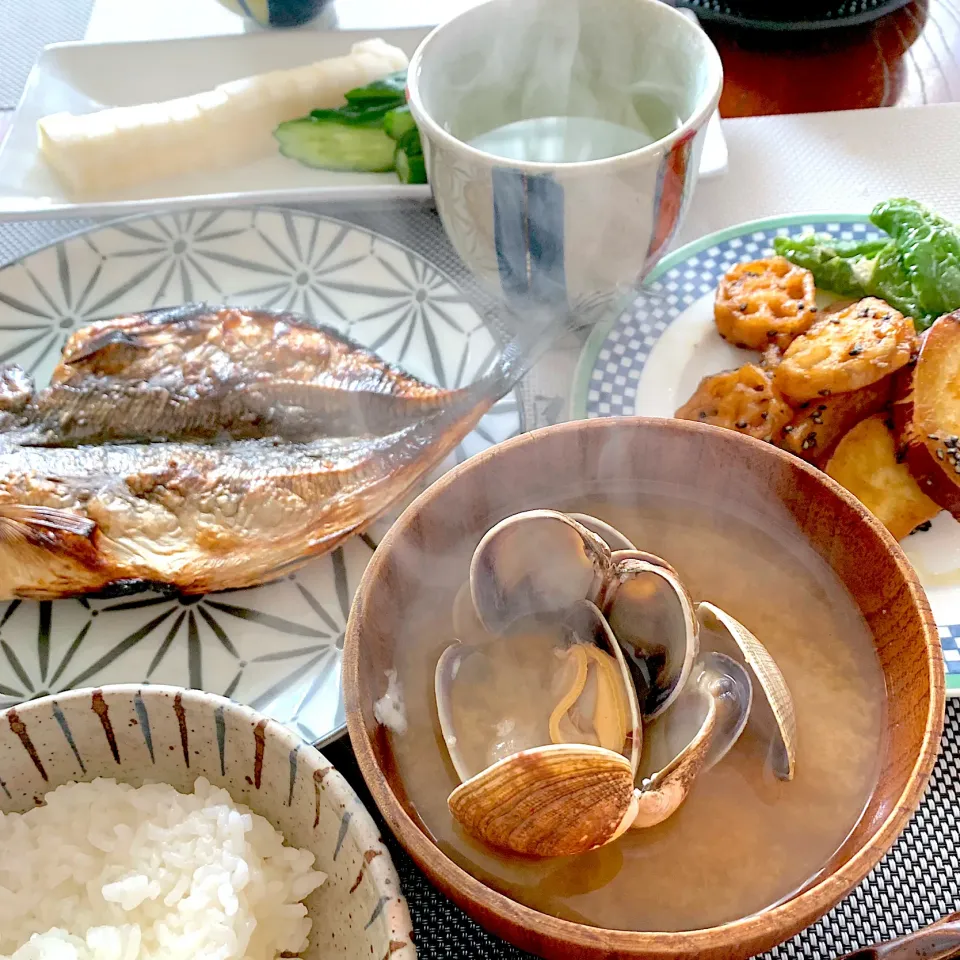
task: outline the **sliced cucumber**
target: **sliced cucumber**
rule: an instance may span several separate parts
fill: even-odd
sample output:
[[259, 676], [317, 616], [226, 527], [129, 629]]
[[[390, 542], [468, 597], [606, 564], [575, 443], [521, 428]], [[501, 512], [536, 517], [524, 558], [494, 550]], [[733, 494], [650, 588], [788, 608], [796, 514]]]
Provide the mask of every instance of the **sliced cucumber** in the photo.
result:
[[282, 154], [311, 167], [335, 170], [349, 170], [367, 172], [384, 172], [394, 169], [394, 154], [398, 144], [379, 126], [368, 126], [339, 122], [331, 118], [319, 119], [311, 116], [281, 123], [274, 132]]
[[344, 95], [348, 103], [392, 101], [398, 103], [404, 103], [407, 78], [407, 70], [405, 69], [388, 75], [363, 87], [352, 89]]
[[411, 130], [416, 129], [415, 122], [409, 108], [405, 105], [392, 110], [385, 115], [383, 124], [385, 132], [394, 139], [398, 141]]
[[423, 153], [411, 154], [404, 151], [402, 147], [398, 145], [394, 161], [398, 178], [402, 183], [411, 184], [424, 184], [428, 183]]

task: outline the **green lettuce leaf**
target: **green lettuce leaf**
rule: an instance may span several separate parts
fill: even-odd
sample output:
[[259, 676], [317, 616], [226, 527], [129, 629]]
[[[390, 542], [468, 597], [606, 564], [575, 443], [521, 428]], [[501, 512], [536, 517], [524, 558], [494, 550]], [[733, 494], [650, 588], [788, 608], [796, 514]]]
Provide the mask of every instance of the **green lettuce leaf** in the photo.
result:
[[793, 238], [784, 236], [776, 237], [773, 244], [775, 253], [812, 272], [817, 287], [845, 296], [860, 298], [867, 295], [863, 280], [871, 274], [873, 263], [877, 255], [889, 241], [865, 241], [857, 243], [835, 241], [827, 234], [810, 234]]
[[926, 316], [936, 317], [960, 307], [960, 232], [956, 225], [933, 213], [915, 201], [900, 198], [889, 200], [878, 205], [871, 214], [871, 221], [890, 235], [896, 244], [899, 260], [914, 290], [914, 296]]
[[841, 241], [824, 234], [775, 238], [774, 250], [792, 262], [811, 271], [817, 287], [848, 297], [877, 296], [901, 312], [913, 317], [918, 330], [924, 330], [939, 316], [960, 308], [960, 228], [910, 199], [895, 198], [875, 206], [870, 221], [888, 235], [881, 240]]

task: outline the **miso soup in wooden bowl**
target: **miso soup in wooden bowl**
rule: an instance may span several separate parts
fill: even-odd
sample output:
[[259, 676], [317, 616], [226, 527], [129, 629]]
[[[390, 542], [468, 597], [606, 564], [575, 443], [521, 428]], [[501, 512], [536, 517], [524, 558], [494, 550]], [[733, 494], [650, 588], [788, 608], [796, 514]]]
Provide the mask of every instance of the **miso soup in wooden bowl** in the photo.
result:
[[[349, 732], [366, 780], [389, 825], [429, 878], [484, 926], [524, 949], [548, 958], [745, 958], [782, 942], [824, 914], [859, 883], [890, 847], [920, 802], [937, 752], [944, 712], [943, 657], [927, 601], [904, 554], [878, 521], [827, 476], [767, 444], [717, 429], [683, 421], [621, 418], [567, 423], [516, 438], [474, 457], [433, 485], [407, 509], [379, 546], [364, 576], [346, 630], [344, 677]], [[770, 725], [753, 721], [764, 691], [754, 682], [750, 720], [721, 761], [698, 769], [674, 813], [573, 855], [531, 855], [495, 845], [488, 829], [527, 787], [504, 788], [496, 806], [470, 821], [451, 812], [461, 781], [452, 761], [456, 739], [437, 717], [437, 662], [455, 640], [454, 603], [466, 593], [473, 553], [490, 528], [518, 512], [541, 509], [590, 515], [616, 528], [638, 548], [665, 560], [695, 605], [708, 600], [741, 623], [771, 654], [793, 701], [793, 778], [779, 768]], [[471, 691], [480, 719], [457, 730], [462, 740], [482, 737], [486, 722], [500, 739], [492, 761], [509, 754], [523, 717], [553, 697], [535, 642], [520, 630], [518, 643], [497, 637]], [[659, 718], [638, 725], [602, 779], [595, 804], [578, 807], [584, 827], [619, 782], [633, 741], [641, 767], [672, 707]], [[515, 577], [555, 575], [557, 550], [524, 535], [508, 549]], [[526, 759], [547, 749], [504, 758], [494, 771], [527, 776]], [[557, 806], [554, 800], [524, 808], [532, 821]], [[639, 775], [635, 796], [654, 782]]]

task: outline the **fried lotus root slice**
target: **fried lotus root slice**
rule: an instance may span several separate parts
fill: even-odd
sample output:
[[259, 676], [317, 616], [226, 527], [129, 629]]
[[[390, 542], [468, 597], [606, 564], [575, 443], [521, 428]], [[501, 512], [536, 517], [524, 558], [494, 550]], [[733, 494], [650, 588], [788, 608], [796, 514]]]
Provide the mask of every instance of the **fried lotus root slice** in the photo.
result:
[[815, 399], [801, 405], [791, 420], [774, 439], [775, 445], [822, 468], [832, 454], [842, 437], [863, 419], [883, 410], [891, 400], [894, 377], [888, 377], [857, 390]]
[[806, 333], [798, 337], [787, 349], [774, 374], [774, 383], [781, 393], [795, 403], [859, 389], [882, 379], [908, 364], [917, 347], [917, 338], [913, 322], [881, 300], [874, 298], [865, 298], [841, 311], [823, 317]]
[[757, 365], [747, 364], [740, 368], [704, 378], [693, 395], [676, 413], [677, 418], [696, 421], [730, 429], [761, 440], [771, 441], [791, 419], [794, 413], [774, 388], [770, 375]]
[[862, 421], [843, 437], [826, 467], [826, 472], [855, 496], [882, 522], [896, 539], [903, 539], [919, 525], [935, 517], [941, 508], [925, 494], [904, 463], [898, 462], [894, 437], [883, 414], [877, 414]]
[[761, 350], [772, 344], [782, 349], [810, 327], [817, 315], [814, 280], [810, 271], [793, 265], [782, 256], [738, 264], [724, 276], [717, 289], [714, 311], [716, 325], [720, 335], [736, 346]]

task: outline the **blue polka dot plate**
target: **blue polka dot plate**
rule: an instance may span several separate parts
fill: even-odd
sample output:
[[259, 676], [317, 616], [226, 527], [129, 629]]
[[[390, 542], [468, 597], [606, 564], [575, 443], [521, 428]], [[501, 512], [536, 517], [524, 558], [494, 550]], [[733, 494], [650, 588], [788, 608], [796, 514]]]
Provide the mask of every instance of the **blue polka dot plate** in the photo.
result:
[[[713, 322], [713, 299], [719, 279], [735, 264], [771, 254], [774, 236], [821, 230], [846, 239], [876, 237], [877, 231], [863, 216], [812, 217], [808, 215], [776, 218], [750, 222], [704, 237], [670, 254], [657, 266], [630, 307], [610, 324], [596, 328], [584, 348], [576, 371], [570, 415], [587, 418], [626, 415], [669, 417], [689, 397], [704, 376], [744, 364], [745, 352], [720, 339]], [[940, 631], [946, 664], [948, 693], [960, 696], [960, 524], [943, 511], [928, 531], [907, 537], [902, 544], [927, 592]]]
[[[0, 364], [17, 363], [31, 373], [39, 387], [47, 382], [67, 336], [79, 326], [100, 318], [196, 300], [291, 310], [322, 320], [416, 376], [445, 387], [467, 385], [484, 372], [499, 353], [500, 342], [451, 280], [436, 267], [399, 243], [344, 222], [310, 214], [261, 208], [230, 208], [179, 212], [129, 219], [74, 234], [0, 269]], [[143, 593], [125, 599], [0, 602], [0, 707], [66, 689], [118, 683], [148, 683], [199, 688], [236, 699], [283, 723], [311, 742], [331, 739], [345, 728], [340, 676], [343, 633], [353, 595], [386, 521], [277, 584], [225, 594], [178, 599]], [[501, 399], [440, 470], [523, 429], [516, 396]]]

